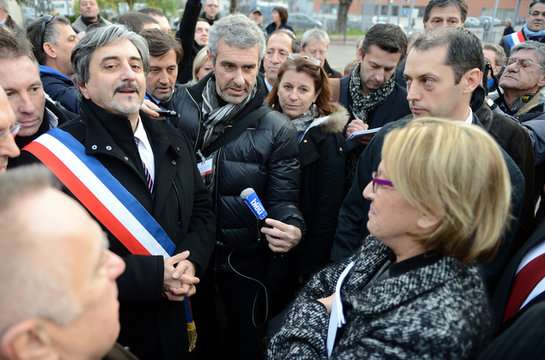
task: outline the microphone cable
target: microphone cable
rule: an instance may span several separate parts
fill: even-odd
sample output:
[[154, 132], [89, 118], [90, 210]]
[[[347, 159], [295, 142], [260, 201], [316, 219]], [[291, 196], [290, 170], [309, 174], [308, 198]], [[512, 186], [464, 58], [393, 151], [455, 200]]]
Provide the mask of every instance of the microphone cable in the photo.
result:
[[[268, 318], [269, 308], [269, 301], [268, 292], [266, 286], [259, 280], [249, 276], [243, 274], [239, 271], [235, 269], [231, 262], [231, 257], [233, 253], [233, 250], [231, 250], [227, 258], [227, 263], [229, 268], [236, 274], [243, 278], [258, 284], [262, 288], [264, 292], [265, 298], [265, 314], [263, 323], [264, 325]], [[256, 329], [258, 327], [255, 317], [255, 313], [257, 304], [257, 300], [259, 295], [259, 288], [253, 300], [252, 311], [252, 323]]]

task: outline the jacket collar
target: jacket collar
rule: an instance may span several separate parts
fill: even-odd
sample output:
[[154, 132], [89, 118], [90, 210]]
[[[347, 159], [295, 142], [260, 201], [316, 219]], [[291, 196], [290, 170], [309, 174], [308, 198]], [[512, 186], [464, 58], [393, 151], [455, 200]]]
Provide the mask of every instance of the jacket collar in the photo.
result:
[[[380, 281], [373, 285], [363, 292], [356, 292], [347, 296], [347, 300], [358, 312], [372, 314], [387, 311], [398, 306], [403, 303], [408, 302], [449, 282], [466, 270], [458, 261], [450, 257], [442, 257], [434, 263], [403, 274]], [[379, 243], [375, 255], [360, 261], [362, 262], [351, 277], [351, 281], [358, 282], [365, 278], [370, 279], [380, 267], [391, 255], [391, 251], [381, 243]], [[369, 236], [366, 241], [376, 243], [369, 246], [376, 246], [379, 240]], [[369, 255], [369, 252], [362, 251], [361, 254]]]
[[69, 77], [58, 70], [54, 68], [44, 65], [39, 65], [39, 69], [41, 77], [42, 76], [47, 75], [51, 75], [60, 78], [65, 81], [69, 82], [73, 84], [72, 80]]
[[[82, 99], [81, 108], [81, 117], [86, 125], [86, 131], [84, 144], [87, 153], [91, 155], [100, 153], [110, 155], [116, 155], [123, 159], [135, 151], [136, 147], [134, 140], [134, 136], [130, 122], [126, 116], [114, 114], [109, 112], [92, 102], [86, 99]], [[179, 147], [173, 145], [172, 136], [169, 132], [163, 131], [156, 123], [141, 112], [140, 117], [151, 141], [154, 153], [161, 154], [169, 148], [176, 157], [179, 152]], [[131, 159], [134, 161], [138, 159]]]

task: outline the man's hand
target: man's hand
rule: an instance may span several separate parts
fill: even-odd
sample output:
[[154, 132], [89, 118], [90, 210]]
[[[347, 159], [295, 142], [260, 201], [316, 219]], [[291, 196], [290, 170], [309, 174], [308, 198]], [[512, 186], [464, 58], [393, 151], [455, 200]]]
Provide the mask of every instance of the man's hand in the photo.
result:
[[302, 233], [300, 229], [295, 226], [283, 223], [283, 222], [269, 218], [266, 218], [265, 223], [272, 227], [265, 227], [261, 228], [261, 232], [266, 235], [266, 240], [267, 238], [269, 248], [274, 252], [284, 253], [289, 251], [299, 243], [302, 237]]
[[164, 266], [165, 270], [164, 275], [164, 293], [167, 298], [172, 301], [182, 301], [184, 297], [193, 295], [196, 291], [195, 285], [200, 281], [195, 275], [195, 266], [187, 259], [190, 253], [189, 251], [185, 251], [164, 260]]
[[153, 118], [159, 118], [160, 114], [155, 111], [160, 110], [160, 108], [150, 100], [144, 99], [144, 101], [142, 105], [141, 106], [141, 110], [149, 116]]
[[[354, 132], [363, 130], [367, 130], [369, 126], [360, 119], [356, 118], [349, 123], [346, 130], [347, 138], [351, 136]], [[363, 144], [368, 144], [372, 137], [372, 135], [369, 136], [365, 136], [358, 139], [359, 142]]]
[[321, 303], [326, 307], [328, 315], [329, 314], [331, 313], [331, 311], [334, 298], [334, 292], [333, 294], [327, 297], [316, 300]]

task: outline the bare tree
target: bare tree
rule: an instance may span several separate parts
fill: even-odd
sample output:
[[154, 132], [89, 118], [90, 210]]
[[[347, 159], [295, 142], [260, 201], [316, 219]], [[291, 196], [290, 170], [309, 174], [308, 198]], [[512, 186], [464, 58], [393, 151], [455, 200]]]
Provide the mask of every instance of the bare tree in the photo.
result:
[[336, 32], [344, 34], [346, 32], [347, 26], [347, 18], [349, 9], [352, 3], [352, 0], [339, 0], [337, 16], [336, 28]]

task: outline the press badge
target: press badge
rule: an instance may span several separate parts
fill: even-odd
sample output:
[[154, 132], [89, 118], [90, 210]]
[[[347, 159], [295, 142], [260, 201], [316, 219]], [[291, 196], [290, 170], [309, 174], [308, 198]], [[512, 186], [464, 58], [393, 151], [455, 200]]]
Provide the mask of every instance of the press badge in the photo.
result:
[[214, 157], [213, 155], [208, 158], [204, 158], [204, 157], [200, 151], [198, 151], [197, 154], [201, 160], [197, 165], [198, 169], [200, 173], [203, 178], [214, 173]]

